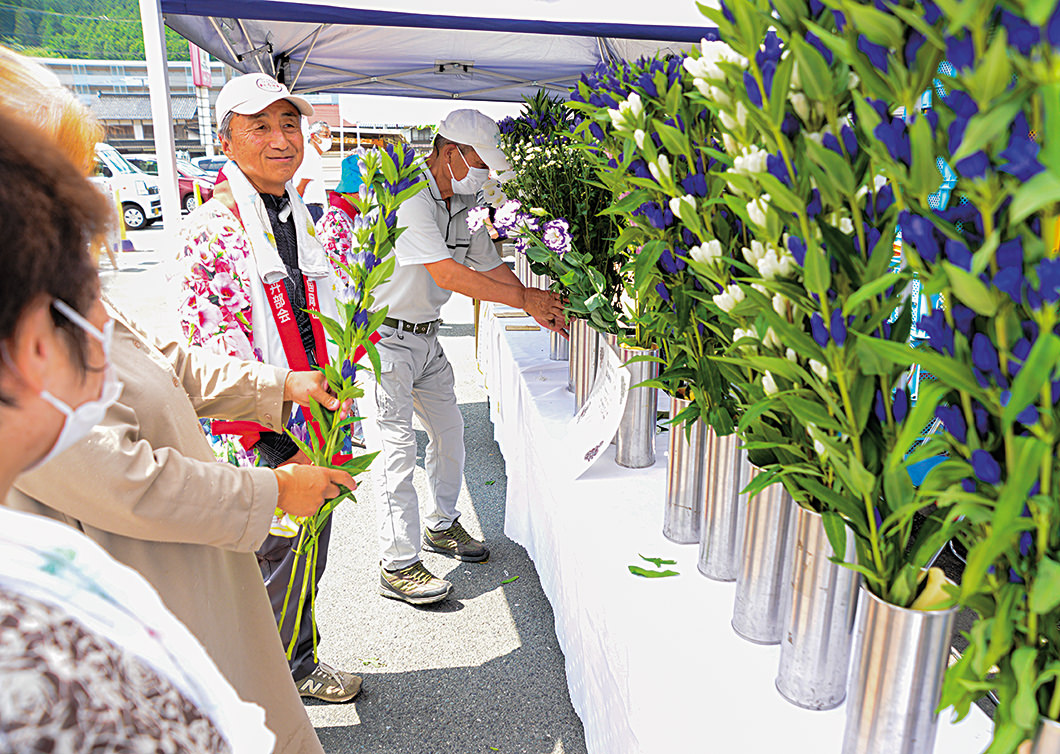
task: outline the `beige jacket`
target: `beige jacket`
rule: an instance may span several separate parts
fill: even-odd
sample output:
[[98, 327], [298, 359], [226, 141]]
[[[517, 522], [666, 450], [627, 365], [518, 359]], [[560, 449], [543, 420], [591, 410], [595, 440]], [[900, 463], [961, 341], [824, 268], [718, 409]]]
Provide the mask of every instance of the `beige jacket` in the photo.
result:
[[286, 418], [282, 396], [286, 370], [254, 362], [243, 362], [172, 343], [157, 345], [109, 306], [108, 313], [116, 320], [111, 359], [124, 386], [121, 397], [87, 439], [18, 479], [6, 502], [10, 507], [62, 520], [83, 531], [117, 559], [140, 572], [154, 586], [169, 609], [193, 632], [241, 697], [265, 708], [268, 726], [277, 736], [276, 752], [323, 752], [293, 684], [254, 552], [268, 533], [278, 493], [274, 472], [266, 468], [240, 468], [216, 461], [197, 417], [257, 421], [279, 432]]

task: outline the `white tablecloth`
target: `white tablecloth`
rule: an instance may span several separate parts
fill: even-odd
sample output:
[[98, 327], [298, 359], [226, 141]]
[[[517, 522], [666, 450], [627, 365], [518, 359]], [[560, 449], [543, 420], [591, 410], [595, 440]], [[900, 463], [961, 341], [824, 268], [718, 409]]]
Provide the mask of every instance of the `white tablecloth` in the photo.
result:
[[[616, 466], [613, 445], [587, 473], [573, 483], [552, 483], [538, 449], [561, 441], [565, 424], [573, 413], [573, 396], [566, 389], [568, 363], [548, 361], [548, 332], [507, 331], [505, 325], [533, 323], [530, 319], [494, 318], [493, 313], [507, 308], [484, 305], [480, 322], [479, 359], [489, 392], [496, 437], [506, 461], [508, 479], [505, 533], [528, 550], [554, 611], [557, 636], [564, 654], [571, 701], [583, 722], [589, 754], [689, 754], [693, 752], [819, 754], [839, 753], [845, 717], [843, 707], [827, 712], [807, 712], [783, 700], [773, 685], [780, 648], [756, 646], [737, 637], [730, 626], [735, 585], [711, 581], [697, 572], [697, 546], [671, 544], [661, 534], [667, 463], [667, 435], [659, 435], [656, 465], [636, 471]], [[990, 722], [978, 709], [963, 722], [953, 726], [944, 712], [935, 750], [939, 754], [976, 754], [990, 742]], [[675, 559], [681, 576], [648, 580], [630, 575], [627, 565], [651, 567], [637, 555]]]

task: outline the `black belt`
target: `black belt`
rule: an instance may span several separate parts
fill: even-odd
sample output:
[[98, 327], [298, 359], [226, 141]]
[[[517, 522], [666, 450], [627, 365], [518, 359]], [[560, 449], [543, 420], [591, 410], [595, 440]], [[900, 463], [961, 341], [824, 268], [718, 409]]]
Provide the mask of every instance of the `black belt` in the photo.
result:
[[433, 328], [437, 326], [441, 320], [437, 319], [421, 323], [413, 323], [395, 319], [387, 316], [383, 321], [383, 325], [414, 334], [429, 334]]

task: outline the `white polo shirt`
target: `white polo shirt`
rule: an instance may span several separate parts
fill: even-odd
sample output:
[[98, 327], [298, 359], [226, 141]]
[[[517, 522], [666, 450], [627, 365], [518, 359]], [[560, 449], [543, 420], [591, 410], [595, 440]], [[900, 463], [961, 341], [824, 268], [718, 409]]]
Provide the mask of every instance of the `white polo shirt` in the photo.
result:
[[388, 316], [408, 322], [419, 323], [438, 319], [442, 307], [451, 296], [451, 292], [437, 285], [424, 265], [450, 258], [477, 271], [486, 272], [502, 264], [492, 241], [484, 228], [472, 235], [467, 226], [467, 211], [478, 204], [475, 196], [452, 195], [447, 206], [430, 171], [424, 167], [423, 172], [428, 185], [400, 206], [397, 213], [397, 226], [405, 228], [395, 244], [396, 266], [391, 279], [375, 289], [375, 304], [378, 309], [389, 305]]

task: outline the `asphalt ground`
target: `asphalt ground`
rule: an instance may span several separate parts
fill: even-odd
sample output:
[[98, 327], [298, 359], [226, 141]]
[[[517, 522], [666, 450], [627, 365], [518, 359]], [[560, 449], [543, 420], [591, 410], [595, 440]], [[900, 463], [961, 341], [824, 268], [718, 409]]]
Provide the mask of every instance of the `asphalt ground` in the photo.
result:
[[[503, 535], [506, 480], [504, 462], [493, 436], [486, 393], [476, 364], [472, 306], [469, 300], [456, 294], [443, 312], [442, 342], [455, 371], [458, 402], [465, 419], [466, 468], [460, 503], [463, 523], [474, 536], [483, 535], [492, 550], [488, 563], [467, 564], [427, 552], [422, 560], [433, 573], [454, 583], [453, 597], [438, 605], [418, 608], [378, 596], [378, 558], [373, 491], [368, 475], [362, 476], [356, 502], [348, 501], [337, 508], [327, 569], [318, 597], [321, 660], [364, 677], [363, 692], [354, 702], [338, 706], [309, 700], [306, 708], [326, 751], [380, 754], [489, 754], [493, 752], [529, 754], [580, 754], [586, 751], [583, 728], [571, 705], [552, 610], [541, 589], [537, 573], [525, 550]], [[154, 227], [129, 235], [137, 251], [121, 253], [116, 271], [105, 257], [101, 262], [101, 279], [108, 296], [146, 328], [161, 333], [179, 332], [175, 314], [180, 293], [165, 281], [173, 254], [171, 233]], [[418, 456], [415, 484], [422, 501], [428, 494], [423, 463], [426, 434], [417, 426]]]

